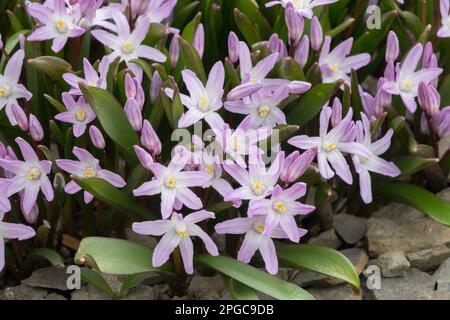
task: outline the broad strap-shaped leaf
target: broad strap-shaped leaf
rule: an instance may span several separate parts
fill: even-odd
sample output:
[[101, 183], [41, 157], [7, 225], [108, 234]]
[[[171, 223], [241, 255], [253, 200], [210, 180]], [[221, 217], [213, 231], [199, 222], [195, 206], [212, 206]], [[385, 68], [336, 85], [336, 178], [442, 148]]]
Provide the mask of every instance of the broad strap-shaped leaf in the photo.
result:
[[223, 278], [226, 286], [230, 293], [231, 297], [235, 300], [259, 300], [259, 298], [255, 290], [252, 288], [234, 279], [224, 275], [223, 274]]
[[114, 297], [114, 292], [113, 290], [105, 279], [97, 272], [88, 268], [81, 268], [81, 280], [93, 286], [94, 286], [103, 292], [110, 298]]
[[168, 263], [159, 268], [152, 268], [152, 249], [142, 245], [129, 241], [119, 239], [96, 237], [87, 237], [82, 240], [75, 256], [75, 263], [80, 264], [86, 264], [106, 274], [121, 275], [127, 275], [148, 272], [169, 272], [172, 266]]
[[422, 170], [430, 166], [437, 164], [440, 160], [436, 158], [425, 158], [420, 156], [414, 155], [406, 155], [408, 156], [401, 157], [394, 161], [397, 166], [401, 171], [402, 175], [409, 176]]
[[180, 53], [183, 62], [186, 68], [192, 70], [198, 77], [203, 83], [206, 83], [207, 76], [203, 65], [202, 60], [199, 55], [195, 48], [187, 41], [180, 37], [178, 39], [180, 47]]
[[132, 128], [128, 120], [122, 107], [113, 95], [109, 92], [103, 89], [80, 84], [80, 88], [87, 101], [95, 112], [102, 126], [106, 133], [120, 148], [126, 160], [132, 164], [137, 164], [137, 159], [132, 146], [139, 144], [139, 140], [137, 134]]
[[55, 79], [61, 80], [64, 73], [72, 72], [72, 68], [70, 64], [66, 61], [60, 58], [52, 56], [41, 56], [30, 60], [29, 58], [28, 63], [38, 70], [44, 72], [49, 76]]
[[314, 297], [306, 291], [296, 285], [284, 281], [265, 272], [227, 256], [220, 256], [200, 255], [195, 258], [196, 261], [204, 264], [256, 290], [278, 299], [285, 300], [314, 300]]
[[344, 255], [337, 251], [332, 249], [318, 246], [308, 245], [292, 245], [277, 243], [277, 253], [280, 260], [291, 266], [312, 271], [343, 280], [347, 282], [356, 288], [360, 288], [360, 282], [358, 274], [351, 263]]
[[383, 200], [388, 199], [408, 205], [417, 209], [423, 212], [442, 224], [450, 226], [450, 203], [441, 199], [432, 193], [423, 188], [409, 183], [397, 182], [393, 182], [379, 188], [376, 196]]
[[240, 32], [241, 32], [248, 44], [252, 45], [263, 40], [263, 39], [258, 30], [254, 22], [246, 15], [239, 10], [240, 9], [235, 8], [234, 11], [234, 18]]
[[134, 217], [137, 215], [148, 220], [153, 220], [154, 216], [148, 211], [139, 205], [133, 200], [128, 197], [120, 190], [112, 185], [108, 182], [102, 179], [96, 178], [90, 178], [84, 179], [73, 177], [74, 180], [83, 190], [87, 191], [93, 195], [98, 199], [116, 208], [121, 209], [125, 213]]
[[46, 248], [36, 248], [29, 252], [26, 259], [27, 262], [30, 262], [34, 260], [40, 259], [44, 259], [51, 263], [54, 266], [64, 266], [64, 263], [62, 258], [59, 253], [58, 253], [54, 250]]

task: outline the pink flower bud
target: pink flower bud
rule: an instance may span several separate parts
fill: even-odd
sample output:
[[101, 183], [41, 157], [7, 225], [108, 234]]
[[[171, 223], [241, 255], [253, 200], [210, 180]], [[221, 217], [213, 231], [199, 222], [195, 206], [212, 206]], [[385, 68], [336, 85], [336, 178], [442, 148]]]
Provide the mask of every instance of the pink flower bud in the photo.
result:
[[333, 128], [337, 126], [342, 120], [342, 105], [339, 99], [336, 97], [333, 102], [332, 108], [331, 119], [331, 124]]
[[101, 132], [96, 126], [92, 125], [89, 129], [89, 135], [94, 146], [99, 149], [102, 150], [105, 148], [105, 141], [103, 136]]
[[150, 151], [153, 156], [159, 155], [161, 152], [162, 147], [161, 142], [149, 121], [148, 120], [144, 120], [141, 133], [141, 141], [142, 145]]
[[153, 74], [151, 83], [150, 92], [150, 97], [151, 101], [153, 104], [155, 103], [160, 91], [162, 84], [162, 79], [157, 71], [156, 70]]
[[198, 53], [201, 58], [203, 57], [205, 41], [205, 37], [204, 28], [202, 23], [201, 22], [198, 26], [196, 31], [194, 35], [193, 44], [194, 48], [196, 49]]
[[290, 6], [286, 7], [285, 14], [285, 18], [288, 29], [290, 44], [293, 45], [297, 45], [304, 30], [304, 20], [302, 16], [298, 14], [291, 4]]
[[151, 155], [146, 151], [142, 148], [136, 145], [135, 144], [134, 149], [136, 154], [138, 158], [141, 163], [145, 168], [150, 169], [150, 168], [149, 164], [153, 163], [153, 159]]
[[422, 68], [427, 69], [425, 68], [430, 68], [430, 62], [431, 58], [434, 53], [433, 51], [433, 47], [431, 42], [427, 42], [424, 47], [423, 55], [422, 60]]
[[309, 37], [306, 35], [304, 35], [301, 40], [295, 51], [294, 56], [295, 60], [300, 64], [302, 68], [305, 66], [308, 60], [310, 45]]
[[390, 62], [388, 62], [384, 73], [384, 77], [389, 81], [395, 81], [395, 69], [394, 62], [392, 61]]
[[399, 41], [394, 31], [390, 31], [388, 35], [386, 51], [385, 59], [387, 63], [393, 62], [397, 59], [400, 50], [399, 45]]
[[317, 155], [317, 149], [311, 149], [304, 152], [300, 155], [298, 151], [295, 151], [286, 157], [284, 165], [281, 171], [280, 178], [283, 182], [288, 183], [292, 183], [296, 181], [308, 168]]
[[29, 131], [30, 135], [34, 141], [40, 141], [43, 139], [44, 135], [43, 129], [38, 119], [32, 114], [30, 114], [29, 121]]
[[21, 107], [18, 104], [14, 103], [11, 105], [11, 109], [16, 122], [22, 131], [27, 132], [29, 127], [28, 120], [28, 119], [25, 113]]
[[174, 68], [178, 65], [177, 64], [179, 58], [180, 50], [178, 38], [179, 38], [178, 34], [174, 34], [169, 48], [169, 53], [171, 61], [171, 65], [173, 69]]
[[236, 63], [238, 61], [239, 57], [239, 50], [240, 46], [238, 37], [237, 36], [234, 32], [230, 32], [228, 39], [228, 52], [229, 58], [232, 63]]
[[320, 50], [323, 40], [323, 31], [320, 22], [316, 16], [314, 16], [311, 21], [310, 40], [312, 49], [317, 52]]
[[140, 108], [137, 102], [134, 98], [129, 98], [126, 103], [124, 110], [129, 121], [132, 127], [135, 131], [140, 131], [142, 128], [142, 113]]
[[441, 99], [440, 95], [436, 89], [432, 85], [428, 85], [424, 82], [420, 82], [418, 90], [418, 97], [419, 103], [421, 107], [428, 115], [432, 116], [439, 112]]
[[132, 77], [129, 73], [126, 73], [125, 78], [125, 93], [128, 99], [129, 98], [134, 98], [136, 95], [136, 88], [135, 83]]

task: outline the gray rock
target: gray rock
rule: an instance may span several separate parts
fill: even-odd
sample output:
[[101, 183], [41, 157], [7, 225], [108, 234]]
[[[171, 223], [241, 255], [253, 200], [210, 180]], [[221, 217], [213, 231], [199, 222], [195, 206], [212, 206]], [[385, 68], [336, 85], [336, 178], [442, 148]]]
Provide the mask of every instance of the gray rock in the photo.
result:
[[359, 242], [366, 234], [367, 226], [367, 219], [361, 217], [357, 217], [346, 213], [342, 213], [337, 215], [333, 219], [333, 226], [339, 236], [348, 244], [355, 244]]
[[410, 263], [405, 256], [404, 252], [398, 251], [391, 251], [383, 254], [378, 257], [377, 262], [381, 269], [382, 275], [385, 277], [401, 277], [405, 275], [410, 266]]
[[434, 282], [433, 277], [419, 270], [410, 267], [403, 278], [381, 278], [381, 289], [369, 290], [367, 289], [365, 298], [379, 300], [445, 300], [450, 299], [450, 293], [441, 291], [434, 291]]
[[152, 287], [145, 285], [140, 285], [136, 287], [131, 289], [126, 296], [121, 299], [123, 300], [156, 300], [157, 296], [155, 296], [155, 293]]
[[334, 229], [330, 229], [330, 230], [325, 231], [318, 235], [318, 236], [311, 238], [308, 242], [309, 244], [314, 245], [331, 248], [333, 249], [337, 249], [341, 247], [342, 243], [337, 236], [335, 231]]
[[442, 199], [448, 202], [450, 202], [450, 188], [447, 188], [443, 190], [438, 193], [437, 196]]
[[220, 276], [218, 275], [212, 277], [208, 277], [196, 275], [194, 275], [189, 285], [188, 290], [188, 294], [191, 299], [214, 300], [218, 300], [223, 296], [226, 291], [225, 286]]
[[59, 300], [63, 301], [64, 300], [68, 300], [63, 296], [55, 293], [51, 293], [47, 295], [44, 300]]
[[30, 277], [21, 282], [31, 287], [37, 288], [41, 288], [54, 289], [62, 291], [69, 291], [69, 288], [67, 286], [67, 279], [70, 275], [66, 273], [66, 268], [53, 266], [52, 267], [44, 268], [34, 271]]
[[435, 247], [414, 252], [410, 252], [406, 254], [407, 257], [411, 264], [411, 266], [422, 271], [428, 271], [433, 270], [440, 266], [446, 259], [450, 257], [450, 248], [445, 245], [440, 245], [442, 246]]
[[317, 299], [320, 300], [362, 300], [362, 291], [355, 292], [350, 285], [339, 285], [326, 288], [312, 288], [307, 291]]
[[13, 287], [9, 287], [5, 288], [3, 294], [0, 298], [0, 300], [40, 300], [44, 299], [47, 295], [47, 290], [30, 287], [24, 284], [20, 284], [19, 286]]
[[93, 286], [89, 285], [87, 286], [83, 286], [80, 290], [76, 290], [71, 292], [71, 300], [111, 300], [111, 298], [102, 291]]
[[443, 263], [441, 265], [435, 272], [433, 275], [433, 278], [436, 285], [436, 289], [439, 291], [443, 291], [450, 292], [450, 258]]
[[369, 253], [371, 257], [376, 257], [385, 252], [398, 250], [405, 252], [413, 252], [439, 246], [450, 242], [450, 228], [447, 227], [426, 216], [420, 212], [410, 207], [399, 204], [391, 204], [374, 213], [367, 223], [367, 233]]

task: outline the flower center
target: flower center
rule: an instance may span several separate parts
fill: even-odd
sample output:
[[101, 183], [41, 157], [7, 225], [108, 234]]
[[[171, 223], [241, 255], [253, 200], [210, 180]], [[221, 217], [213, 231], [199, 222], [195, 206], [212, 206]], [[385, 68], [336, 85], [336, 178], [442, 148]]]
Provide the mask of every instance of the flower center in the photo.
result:
[[268, 105], [261, 105], [258, 110], [259, 114], [262, 118], [266, 118], [269, 114], [270, 113], [270, 109]]
[[325, 141], [324, 146], [324, 147], [326, 151], [330, 151], [334, 150], [337, 146], [336, 143], [335, 143], [331, 141]]
[[166, 179], [165, 184], [166, 187], [171, 188], [172, 188], [172, 189], [176, 187], [176, 182], [174, 177], [172, 176], [170, 176], [170, 177]]
[[183, 238], [188, 236], [187, 227], [185, 223], [184, 222], [180, 222], [176, 224], [174, 229], [179, 236]]
[[286, 211], [286, 207], [284, 203], [280, 201], [278, 202], [276, 202], [273, 206], [274, 210], [281, 214], [285, 212]]
[[68, 29], [66, 24], [62, 19], [58, 19], [56, 22], [56, 27], [58, 31], [58, 32], [62, 33], [66, 33]]
[[126, 42], [123, 44], [122, 51], [126, 54], [127, 54], [131, 53], [134, 49], [134, 45], [130, 42]]
[[209, 106], [209, 102], [207, 97], [204, 95], [202, 95], [199, 100], [199, 106], [201, 110], [205, 112], [206, 110], [207, 112], [207, 107]]
[[75, 117], [78, 122], [84, 122], [86, 118], [87, 114], [85, 110], [84, 109], [80, 109], [75, 113]]
[[305, 5], [305, 1], [303, 0], [293, 0], [292, 2], [294, 7], [296, 8], [294, 9], [300, 10], [298, 9], [303, 9]]
[[236, 151], [237, 150], [238, 150], [241, 145], [241, 141], [240, 143], [239, 139], [234, 139], [231, 144], [232, 149]]
[[216, 175], [215, 174], [215, 166], [211, 164], [207, 164], [209, 165], [206, 165], [204, 171], [212, 176]]
[[10, 92], [8, 87], [4, 86], [6, 87], [0, 87], [0, 97], [5, 97], [9, 96]]
[[249, 80], [250, 81], [248, 82], [253, 84], [257, 82], [257, 80], [253, 77]]
[[265, 231], [265, 227], [264, 223], [260, 221], [257, 221], [253, 223], [253, 228], [257, 233], [261, 234]]
[[84, 172], [85, 179], [86, 178], [90, 178], [95, 176], [96, 174], [95, 169], [92, 167], [87, 167]]
[[30, 169], [26, 176], [29, 181], [36, 180], [40, 178], [41, 174], [39, 170], [35, 168], [31, 168], [33, 169]]
[[260, 195], [263, 193], [264, 189], [264, 184], [258, 181], [254, 181], [252, 185], [252, 190], [254, 194], [259, 196]]
[[400, 89], [401, 91], [406, 92], [410, 91], [413, 86], [413, 81], [412, 81], [408, 79], [404, 80], [403, 80], [400, 85]]

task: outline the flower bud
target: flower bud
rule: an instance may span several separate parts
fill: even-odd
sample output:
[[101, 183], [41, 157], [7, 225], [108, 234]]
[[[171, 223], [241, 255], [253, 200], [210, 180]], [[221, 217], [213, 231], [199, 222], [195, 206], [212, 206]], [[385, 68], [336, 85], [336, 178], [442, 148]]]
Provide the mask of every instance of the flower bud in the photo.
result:
[[94, 146], [102, 151], [106, 146], [104, 138], [101, 132], [96, 126], [92, 125], [89, 129], [89, 135]]
[[394, 63], [392, 60], [390, 63], [389, 61], [385, 69], [384, 76], [388, 81], [395, 81], [395, 68]]
[[161, 88], [162, 86], [162, 79], [157, 71], [155, 71], [152, 76], [152, 78], [150, 90], [150, 97], [151, 101], [153, 104], [155, 103], [158, 96]]
[[158, 155], [161, 153], [162, 145], [161, 147], [161, 142], [159, 138], [148, 120], [144, 120], [141, 133], [141, 141], [142, 145], [150, 151], [153, 156]]
[[309, 38], [307, 35], [304, 35], [301, 40], [295, 51], [294, 56], [295, 59], [303, 69], [308, 60], [309, 50], [310, 47]]
[[128, 99], [129, 98], [134, 98], [136, 95], [136, 89], [135, 82], [132, 77], [129, 73], [126, 73], [125, 78], [125, 93]]
[[132, 127], [135, 131], [140, 131], [142, 128], [142, 114], [139, 106], [137, 102], [134, 98], [129, 98], [126, 103], [124, 110], [129, 121]]
[[11, 106], [11, 109], [16, 122], [22, 131], [27, 132], [29, 128], [28, 119], [24, 111], [17, 103], [13, 103]]
[[291, 6], [286, 7], [285, 14], [285, 18], [288, 30], [290, 43], [292, 45], [297, 45], [299, 42], [301, 37], [304, 30], [304, 21], [303, 17], [298, 14], [295, 9]]
[[425, 69], [430, 67], [430, 60], [433, 54], [433, 47], [431, 42], [427, 42], [424, 47], [422, 59], [422, 68], [424, 68]]
[[323, 40], [323, 31], [320, 22], [316, 16], [314, 16], [311, 21], [310, 40], [312, 49], [317, 52], [320, 50]]
[[317, 155], [317, 149], [311, 149], [306, 151], [300, 155], [298, 151], [295, 151], [286, 157], [284, 165], [281, 171], [280, 178], [283, 182], [288, 183], [292, 183], [296, 181], [308, 168]]
[[423, 82], [420, 82], [418, 90], [418, 98], [419, 104], [424, 111], [430, 116], [432, 116], [439, 112], [441, 99], [439, 94], [437, 90], [431, 85], [429, 85]]
[[232, 63], [236, 63], [238, 61], [239, 57], [239, 50], [240, 46], [238, 37], [237, 36], [234, 32], [230, 32], [229, 36], [228, 37], [228, 52], [229, 58]]
[[331, 124], [333, 128], [337, 126], [342, 120], [342, 105], [339, 99], [336, 97], [333, 102], [332, 108], [331, 119]]
[[388, 35], [385, 59], [387, 63], [394, 62], [397, 58], [399, 54], [400, 49], [399, 46], [399, 41], [394, 31], [390, 31]]
[[180, 53], [179, 41], [178, 40], [179, 36], [176, 32], [176, 34], [174, 34], [169, 48], [169, 53], [171, 61], [171, 64], [172, 68], [176, 68]]
[[29, 121], [29, 132], [31, 136], [34, 141], [40, 141], [43, 139], [44, 135], [43, 129], [38, 119], [32, 114], [30, 114]]
[[138, 158], [141, 163], [145, 168], [150, 169], [150, 168], [149, 164], [153, 163], [153, 159], [151, 155], [146, 151], [142, 148], [136, 145], [135, 144], [134, 149], [136, 154]]
[[198, 26], [196, 31], [194, 35], [193, 44], [194, 48], [196, 49], [198, 53], [201, 58], [203, 57], [205, 41], [205, 37], [204, 28], [202, 23], [201, 22]]

